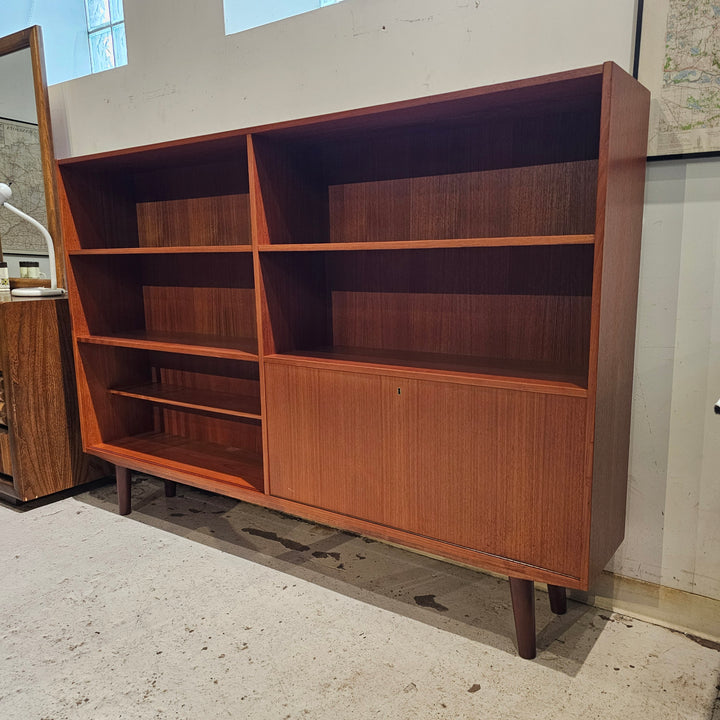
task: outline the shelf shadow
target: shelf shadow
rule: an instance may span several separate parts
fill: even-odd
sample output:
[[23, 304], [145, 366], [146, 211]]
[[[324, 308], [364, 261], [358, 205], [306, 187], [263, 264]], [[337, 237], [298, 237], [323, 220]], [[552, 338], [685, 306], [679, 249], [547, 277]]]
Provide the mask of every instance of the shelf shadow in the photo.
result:
[[[132, 513], [128, 518], [201, 543], [286, 574], [510, 654], [516, 655], [515, 636], [508, 581], [502, 578], [344, 531], [306, 521], [278, 512], [179, 484], [176, 497], [165, 498], [162, 481], [145, 476], [132, 475]], [[597, 609], [569, 600], [567, 615], [557, 617], [551, 613], [546, 593], [536, 589], [536, 614], [538, 633], [538, 657], [534, 662], [571, 676], [579, 671], [607, 622]], [[114, 483], [96, 483], [85, 492], [76, 496], [77, 500], [111, 512], [118, 512]]]

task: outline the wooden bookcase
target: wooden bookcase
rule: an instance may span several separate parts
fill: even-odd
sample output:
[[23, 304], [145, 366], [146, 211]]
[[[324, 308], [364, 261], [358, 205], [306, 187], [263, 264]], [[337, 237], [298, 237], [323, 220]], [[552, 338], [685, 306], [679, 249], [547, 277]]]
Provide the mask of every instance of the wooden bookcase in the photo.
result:
[[85, 450], [116, 464], [121, 513], [130, 511], [129, 468], [164, 477], [169, 493], [179, 481], [510, 575], [520, 654], [534, 656], [533, 581], [548, 582], [553, 610], [563, 612], [566, 587], [586, 589], [623, 538], [635, 320], [648, 110], [648, 91], [610, 62], [602, 66], [391, 105], [60, 161], [60, 194], [74, 330], [80, 410]]

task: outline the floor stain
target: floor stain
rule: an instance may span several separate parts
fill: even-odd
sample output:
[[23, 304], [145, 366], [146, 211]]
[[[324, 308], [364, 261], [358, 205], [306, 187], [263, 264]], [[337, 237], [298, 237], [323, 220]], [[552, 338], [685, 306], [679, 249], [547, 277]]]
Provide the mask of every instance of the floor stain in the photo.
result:
[[434, 593], [429, 595], [415, 596], [414, 599], [417, 605], [437, 610], [441, 612], [445, 612], [448, 611], [448, 608], [436, 602]]
[[340, 561], [340, 557], [341, 557], [339, 552], [335, 552], [313, 551], [312, 556], [318, 558], [326, 558], [330, 557], [336, 560], [336, 561]]
[[478, 684], [473, 684], [468, 690], [469, 693], [474, 693], [480, 690], [481, 686]]
[[285, 538], [279, 537], [276, 533], [248, 527], [249, 528], [242, 528], [242, 531], [254, 536], [260, 537], [280, 543], [285, 547], [291, 550], [300, 551], [306, 551], [310, 549], [309, 546], [304, 545], [295, 541]]

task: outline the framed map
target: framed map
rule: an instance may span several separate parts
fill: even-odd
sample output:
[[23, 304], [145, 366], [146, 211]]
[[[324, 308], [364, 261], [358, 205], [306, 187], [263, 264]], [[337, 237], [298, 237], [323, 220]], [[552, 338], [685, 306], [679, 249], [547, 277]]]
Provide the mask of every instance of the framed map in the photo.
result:
[[638, 9], [638, 29], [639, 45], [636, 51], [635, 75], [651, 92], [650, 129], [647, 156], [661, 158], [720, 154], [720, 0], [641, 0]]
[[[40, 222], [43, 226], [47, 227], [47, 215], [38, 128], [36, 124], [7, 119], [0, 117], [0, 181], [10, 184], [13, 193], [12, 204]], [[27, 255], [47, 255], [48, 251], [45, 241], [38, 231], [25, 221], [8, 211], [2, 211], [0, 215], [0, 242], [3, 253], [13, 253]]]

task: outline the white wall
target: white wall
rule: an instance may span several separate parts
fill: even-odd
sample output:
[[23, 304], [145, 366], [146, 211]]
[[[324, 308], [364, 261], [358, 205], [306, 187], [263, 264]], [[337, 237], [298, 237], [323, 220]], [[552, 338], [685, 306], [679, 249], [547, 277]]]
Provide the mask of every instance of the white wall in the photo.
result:
[[648, 164], [639, 296], [630, 469], [630, 488], [626, 540], [609, 567], [620, 574], [720, 599], [720, 416], [714, 415], [713, 405], [720, 395], [720, 159], [654, 162]]
[[552, 72], [614, 60], [626, 69], [630, 67], [634, 32], [634, 0], [610, 0], [600, 3], [571, 0], [481, 0], [351, 0], [225, 37], [222, 0], [124, 0], [129, 65], [100, 74], [79, 78], [50, 89], [57, 156], [61, 157], [96, 152], [386, 102]]
[[[223, 35], [222, 1], [125, 0], [129, 66], [50, 88], [57, 155], [62, 157], [108, 150], [413, 97], [595, 64], [610, 59], [630, 69], [634, 30], [634, 1], [522, 0], [348, 0], [321, 10], [227, 37]], [[720, 420], [709, 413], [720, 392], [720, 238], [720, 161], [654, 163], [649, 166], [641, 274], [627, 538], [610, 567], [622, 574], [720, 598]]]

